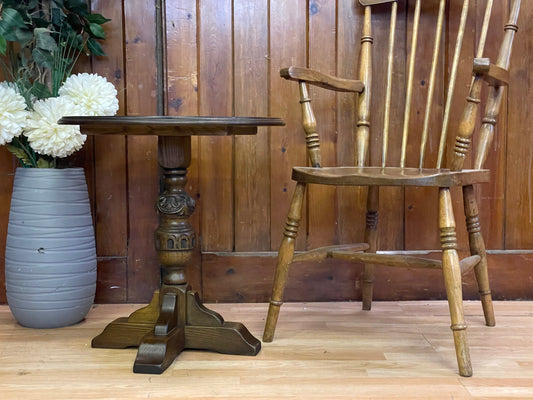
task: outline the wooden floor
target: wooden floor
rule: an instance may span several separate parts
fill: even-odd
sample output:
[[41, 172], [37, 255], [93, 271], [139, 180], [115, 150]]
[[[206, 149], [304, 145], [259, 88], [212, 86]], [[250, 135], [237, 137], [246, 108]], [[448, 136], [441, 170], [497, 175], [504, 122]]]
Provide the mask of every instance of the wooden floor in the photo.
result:
[[[127, 315], [139, 307], [134, 305], [98, 305], [93, 308], [85, 321], [75, 326], [53, 330], [38, 330], [22, 328], [13, 319], [7, 306], [0, 306], [0, 400], [61, 399], [345, 399], [533, 399], [533, 302], [499, 302], [495, 303], [497, 328], [484, 327], [479, 302], [466, 302], [466, 309], [474, 377], [465, 379], [458, 376], [446, 302], [426, 302], [375, 302], [371, 312], [362, 312], [360, 303], [328, 303], [286, 304], [282, 309], [276, 338], [273, 343], [264, 344], [260, 353], [254, 357], [224, 355], [198, 351], [184, 351], [163, 375], [132, 374], [132, 366], [136, 353], [135, 349], [120, 350], [92, 349], [89, 342], [112, 318]], [[257, 338], [261, 336], [266, 310], [266, 304], [210, 304], [209, 308], [219, 312], [229, 321], [242, 321]]]

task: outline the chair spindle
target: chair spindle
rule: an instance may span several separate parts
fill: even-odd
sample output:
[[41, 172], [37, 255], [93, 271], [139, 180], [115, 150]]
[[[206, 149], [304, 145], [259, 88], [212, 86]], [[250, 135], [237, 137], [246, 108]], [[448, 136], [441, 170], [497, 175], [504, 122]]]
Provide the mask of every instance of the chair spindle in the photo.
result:
[[317, 124], [311, 105], [311, 99], [309, 95], [307, 86], [305, 82], [299, 81], [300, 97], [300, 102], [302, 109], [302, 115], [303, 125], [306, 136], [306, 141], [307, 151], [311, 167], [321, 167], [320, 139], [317, 130]]
[[358, 103], [358, 115], [356, 141], [357, 149], [356, 158], [356, 165], [361, 167], [365, 165], [369, 146], [370, 128], [370, 109], [372, 78], [372, 48], [373, 40], [371, 26], [371, 6], [365, 6], [364, 22], [363, 31], [361, 39], [361, 53], [359, 78], [364, 84], [364, 91], [359, 94]]
[[446, 145], [448, 126], [454, 91], [457, 78], [457, 75], [460, 57], [465, 31], [468, 14], [469, 4], [469, 0], [464, 0], [463, 3], [459, 28], [457, 35], [456, 44], [454, 51], [454, 55], [452, 63], [452, 69], [447, 92], [445, 110], [440, 138], [437, 163], [435, 168], [440, 169], [441, 167]]
[[390, 121], [391, 98], [392, 92], [392, 79], [394, 60], [394, 51], [395, 37], [397, 14], [397, 3], [395, 0], [391, 6], [391, 15], [389, 39], [387, 73], [386, 92], [386, 96], [384, 114], [382, 156], [382, 168], [386, 167], [387, 161], [388, 144]]
[[419, 164], [419, 168], [423, 168], [425, 150], [427, 143], [429, 128], [429, 121], [431, 116], [431, 112], [436, 81], [436, 75], [438, 63], [439, 52], [441, 45], [441, 40], [444, 20], [446, 0], [440, 0], [437, 24], [435, 34], [435, 39], [432, 57], [432, 62], [428, 90], [428, 95], [426, 101], [426, 106], [420, 147]]
[[405, 163], [407, 147], [407, 143], [409, 130], [409, 124], [414, 77], [414, 72], [416, 57], [416, 49], [418, 38], [419, 25], [421, 8], [421, 0], [416, 0], [413, 24], [413, 30], [411, 44], [411, 49], [409, 63], [408, 78], [406, 92], [406, 103], [404, 111], [404, 121], [402, 137], [402, 145], [401, 152], [400, 167], [405, 167]]

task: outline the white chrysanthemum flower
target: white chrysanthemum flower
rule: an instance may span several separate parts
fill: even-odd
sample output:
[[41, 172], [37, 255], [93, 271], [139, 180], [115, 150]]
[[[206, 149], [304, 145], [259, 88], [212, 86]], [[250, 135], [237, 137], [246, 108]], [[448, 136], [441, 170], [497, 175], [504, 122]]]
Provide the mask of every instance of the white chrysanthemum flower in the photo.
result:
[[18, 137], [26, 126], [26, 122], [28, 115], [24, 98], [18, 92], [15, 85], [5, 82], [1, 82], [0, 85], [0, 145], [4, 145], [12, 141], [14, 137]]
[[54, 157], [65, 157], [73, 153], [81, 148], [86, 139], [86, 135], [82, 135], [80, 131], [80, 127], [76, 125], [61, 125], [56, 122], [63, 116], [81, 115], [80, 109], [68, 98], [54, 97], [43, 100], [39, 100], [34, 103], [34, 111], [30, 113], [25, 131], [25, 133], [31, 146], [37, 153]]
[[67, 96], [71, 98], [73, 102], [81, 107], [81, 115], [90, 116], [111, 116], [115, 115], [119, 107], [117, 96], [117, 92], [114, 86], [103, 77], [96, 74], [81, 73], [76, 75], [71, 75], [64, 83], [58, 92], [61, 97]]

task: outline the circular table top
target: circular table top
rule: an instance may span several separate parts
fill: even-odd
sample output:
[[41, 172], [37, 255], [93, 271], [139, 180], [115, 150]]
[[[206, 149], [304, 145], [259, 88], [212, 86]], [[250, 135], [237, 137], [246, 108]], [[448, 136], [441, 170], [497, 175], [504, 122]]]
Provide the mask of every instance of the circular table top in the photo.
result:
[[204, 135], [252, 135], [256, 133], [259, 126], [282, 126], [286, 124], [280, 118], [260, 117], [217, 117], [195, 116], [102, 116], [98, 117], [80, 116], [65, 116], [59, 120], [59, 124], [79, 125], [84, 134], [93, 135], [120, 134], [127, 135], [187, 136]]

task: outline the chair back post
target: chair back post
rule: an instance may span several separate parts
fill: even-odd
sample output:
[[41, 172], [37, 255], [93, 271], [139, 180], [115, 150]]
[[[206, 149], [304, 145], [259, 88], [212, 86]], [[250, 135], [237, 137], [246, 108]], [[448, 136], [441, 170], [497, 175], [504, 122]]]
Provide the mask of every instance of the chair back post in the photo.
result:
[[369, 147], [370, 127], [370, 108], [372, 80], [372, 48], [373, 40], [371, 26], [371, 5], [366, 5], [364, 9], [364, 22], [361, 40], [361, 51], [359, 71], [359, 80], [363, 82], [364, 86], [364, 90], [358, 95], [358, 115], [356, 137], [356, 165], [360, 167], [365, 165]]
[[303, 81], [299, 81], [300, 98], [300, 102], [302, 109], [302, 122], [306, 137], [306, 142], [307, 152], [311, 167], [321, 167], [321, 163], [320, 140], [317, 131], [317, 123], [311, 105], [311, 99], [309, 96], [307, 84]]
[[[468, 95], [466, 99], [467, 103], [465, 107], [459, 124], [457, 137], [456, 135], [454, 150], [450, 164], [450, 169], [454, 171], [460, 171], [463, 167], [465, 158], [470, 147], [471, 141], [475, 126], [480, 102], [480, 98], [482, 86], [482, 74], [474, 74]], [[493, 0], [488, 0], [486, 6], [478, 47], [476, 54], [476, 58], [482, 58], [485, 47], [493, 4]]]
[[[494, 128], [497, 122], [505, 87], [504, 85], [495, 85], [490, 87], [484, 116], [480, 130], [478, 145], [478, 151], [476, 155], [474, 166], [475, 169], [482, 169], [487, 157], [494, 135]], [[517, 22], [520, 8], [521, 0], [514, 0], [509, 17], [508, 23], [504, 27], [505, 33], [497, 61], [495, 66], [508, 70], [514, 36], [518, 29]]]

